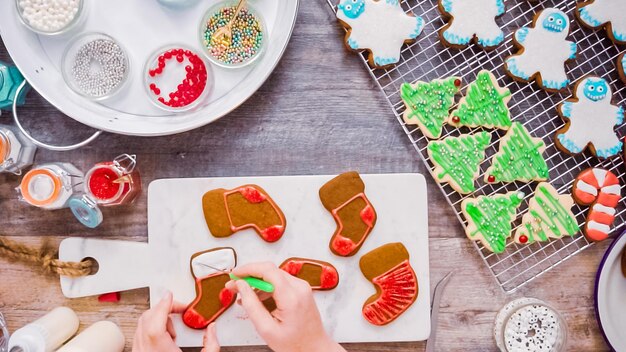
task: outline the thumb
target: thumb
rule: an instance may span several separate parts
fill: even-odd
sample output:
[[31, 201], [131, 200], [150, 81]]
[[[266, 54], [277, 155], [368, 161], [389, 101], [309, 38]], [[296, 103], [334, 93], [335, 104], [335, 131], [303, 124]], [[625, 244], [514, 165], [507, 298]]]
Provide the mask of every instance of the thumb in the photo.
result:
[[258, 332], [262, 331], [276, 331], [278, 328], [277, 323], [262, 303], [255, 292], [251, 288], [248, 283], [243, 280], [237, 280], [235, 283], [240, 296], [242, 306], [247, 313]]
[[201, 352], [220, 352], [220, 346], [217, 337], [215, 323], [211, 323], [206, 329], [204, 334], [203, 341], [203, 348]]

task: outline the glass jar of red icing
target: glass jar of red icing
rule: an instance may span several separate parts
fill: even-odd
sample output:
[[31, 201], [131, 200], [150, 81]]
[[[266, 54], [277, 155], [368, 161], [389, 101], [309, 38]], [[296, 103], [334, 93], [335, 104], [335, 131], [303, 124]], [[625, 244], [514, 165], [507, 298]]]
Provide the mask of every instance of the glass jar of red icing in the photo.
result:
[[112, 206], [132, 203], [141, 190], [141, 182], [139, 173], [136, 169], [136, 155], [123, 154], [117, 157], [112, 161], [98, 163], [87, 172], [85, 178], [85, 193], [93, 199], [95, 203], [104, 206]]

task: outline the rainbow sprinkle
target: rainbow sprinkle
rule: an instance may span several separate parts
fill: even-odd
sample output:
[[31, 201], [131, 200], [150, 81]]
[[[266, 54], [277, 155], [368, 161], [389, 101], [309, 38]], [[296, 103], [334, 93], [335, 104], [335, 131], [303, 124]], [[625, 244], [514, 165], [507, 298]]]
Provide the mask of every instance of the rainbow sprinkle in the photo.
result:
[[235, 12], [236, 6], [232, 6], [222, 8], [208, 19], [206, 25], [203, 42], [209, 53], [213, 58], [219, 62], [229, 65], [235, 65], [247, 62], [258, 55], [262, 47], [264, 37], [263, 28], [258, 17], [251, 13], [246, 8], [242, 9], [232, 27], [232, 41], [222, 40], [213, 41], [211, 38], [216, 30], [226, 25], [230, 20]]

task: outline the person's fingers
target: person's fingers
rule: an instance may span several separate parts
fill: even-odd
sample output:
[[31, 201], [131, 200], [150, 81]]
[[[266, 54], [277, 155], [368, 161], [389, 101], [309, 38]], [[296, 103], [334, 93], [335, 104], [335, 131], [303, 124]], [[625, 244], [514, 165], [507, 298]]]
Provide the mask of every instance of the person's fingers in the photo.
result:
[[204, 334], [203, 341], [203, 348], [201, 352], [220, 352], [220, 346], [217, 337], [216, 328], [215, 323], [211, 323], [206, 329]]
[[247, 313], [258, 332], [262, 336], [270, 331], [277, 331], [278, 329], [277, 323], [260, 301], [257, 295], [248, 284], [247, 282], [240, 280], [236, 281], [236, 283], [241, 300], [242, 306]]
[[166, 325], [166, 329], [170, 336], [171, 336], [172, 340], [175, 340], [177, 335], [173, 325], [173, 323], [172, 319], [168, 317]]
[[225, 285], [226, 288], [231, 291], [236, 293], [237, 292], [237, 288], [234, 280], [229, 280]]
[[172, 304], [170, 313], [176, 314], [180, 314], [184, 313], [188, 306], [188, 305], [174, 300]]
[[155, 307], [150, 310], [151, 313], [149, 317], [146, 317], [146, 325], [150, 325], [148, 329], [152, 331], [160, 329], [164, 330], [166, 326], [167, 320], [171, 311], [173, 302], [173, 297], [172, 293], [168, 291], [162, 299]]

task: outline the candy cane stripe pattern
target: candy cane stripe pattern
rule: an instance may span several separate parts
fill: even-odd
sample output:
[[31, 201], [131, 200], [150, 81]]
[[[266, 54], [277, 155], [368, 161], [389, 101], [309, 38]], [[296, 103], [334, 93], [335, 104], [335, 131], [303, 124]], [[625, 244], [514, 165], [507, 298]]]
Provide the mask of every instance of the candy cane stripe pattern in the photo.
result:
[[616, 208], [621, 198], [621, 186], [619, 180], [616, 175], [607, 170], [599, 168], [591, 168], [583, 171], [578, 175], [574, 182], [573, 191], [574, 200], [581, 205], [591, 205], [587, 218], [587, 222], [585, 228], [585, 234], [588, 239], [595, 241], [601, 241], [608, 238], [614, 219], [616, 212]]

